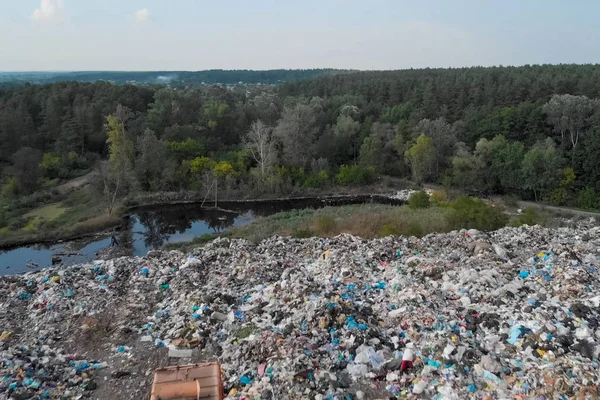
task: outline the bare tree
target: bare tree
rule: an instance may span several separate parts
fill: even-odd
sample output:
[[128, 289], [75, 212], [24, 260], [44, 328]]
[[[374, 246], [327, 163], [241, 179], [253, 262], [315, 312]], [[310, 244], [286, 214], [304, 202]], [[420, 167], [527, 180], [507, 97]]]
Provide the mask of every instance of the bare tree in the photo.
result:
[[272, 132], [272, 128], [267, 126], [260, 120], [256, 120], [251, 126], [250, 131], [244, 136], [244, 145], [250, 152], [253, 158], [257, 163], [261, 173], [263, 179], [273, 165], [275, 161], [275, 153], [274, 142]]
[[124, 186], [125, 178], [123, 170], [114, 168], [110, 163], [102, 163], [99, 168], [99, 173], [101, 180], [101, 190], [107, 209], [109, 215], [112, 215], [113, 210], [119, 199], [121, 194], [124, 192]]

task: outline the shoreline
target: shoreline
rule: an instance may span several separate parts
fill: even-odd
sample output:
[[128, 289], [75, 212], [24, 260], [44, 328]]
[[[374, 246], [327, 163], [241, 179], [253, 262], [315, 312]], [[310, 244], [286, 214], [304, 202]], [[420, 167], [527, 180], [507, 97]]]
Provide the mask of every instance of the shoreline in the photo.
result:
[[[183, 205], [201, 205], [203, 201], [194, 200], [183, 200], [151, 201], [128, 206], [118, 215], [114, 217], [120, 220], [108, 225], [101, 230], [88, 233], [75, 233], [57, 236], [52, 231], [45, 235], [4, 240], [0, 239], [0, 252], [13, 250], [17, 248], [41, 245], [51, 246], [74, 240], [94, 238], [98, 239], [107, 237], [119, 226], [123, 227], [131, 214], [138, 210], [153, 208]], [[377, 202], [390, 202], [394, 205], [402, 205], [406, 201], [393, 198], [393, 193], [386, 194], [382, 193], [369, 194], [364, 192], [355, 194], [324, 195], [310, 196], [294, 196], [274, 198], [238, 199], [230, 199], [220, 200], [216, 209], [223, 212], [233, 212], [226, 207], [243, 205], [248, 206], [272, 203], [279, 203], [303, 201], [315, 201], [331, 203], [325, 205], [342, 205], [348, 201], [370, 200]], [[210, 203], [203, 208], [209, 210], [216, 210]], [[182, 198], [191, 193], [184, 193]]]

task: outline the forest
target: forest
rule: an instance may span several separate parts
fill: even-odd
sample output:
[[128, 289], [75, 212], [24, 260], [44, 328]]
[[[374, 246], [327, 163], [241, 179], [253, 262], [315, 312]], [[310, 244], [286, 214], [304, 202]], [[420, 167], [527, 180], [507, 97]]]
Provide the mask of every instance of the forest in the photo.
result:
[[396, 178], [417, 184], [434, 183], [481, 195], [504, 195], [599, 211], [600, 207], [600, 65], [545, 65], [541, 66], [410, 70], [335, 74], [283, 84], [227, 87], [206, 85], [181, 89], [158, 86], [115, 85], [105, 82], [67, 82], [0, 86], [0, 163], [3, 199], [14, 199], [47, 189], [95, 169], [99, 170], [99, 188], [110, 211], [125, 195], [186, 191], [205, 192], [216, 186], [227, 197], [278, 195], [343, 186], [360, 186]]
[[182, 88], [207, 84], [237, 84], [241, 82], [245, 84], [274, 84], [318, 77], [348, 72], [343, 70], [323, 69], [285, 70], [284, 69], [259, 71], [249, 70], [218, 70], [191, 71], [89, 71], [67, 72], [0, 72], [0, 82], [25, 83], [25, 82], [41, 84], [46, 83], [67, 82], [71, 81], [88, 82], [104, 81], [119, 84], [134, 83], [140, 85], [167, 84], [172, 87]]

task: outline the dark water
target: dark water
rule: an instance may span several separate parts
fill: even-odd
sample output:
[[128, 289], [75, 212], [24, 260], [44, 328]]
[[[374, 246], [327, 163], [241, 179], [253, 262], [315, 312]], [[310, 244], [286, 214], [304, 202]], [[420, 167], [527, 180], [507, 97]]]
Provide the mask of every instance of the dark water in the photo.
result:
[[[267, 216], [278, 212], [295, 209], [315, 208], [372, 202], [392, 204], [400, 204], [400, 202], [381, 197], [360, 196], [352, 198], [300, 199], [263, 202], [230, 203], [224, 202], [219, 203], [219, 209], [203, 209], [197, 204], [138, 208], [127, 218], [122, 229], [115, 234], [121, 245], [128, 246], [135, 256], [145, 256], [149, 250], [158, 249], [168, 243], [184, 242], [207, 233], [220, 233], [229, 228], [244, 226], [263, 216]], [[96, 253], [109, 246], [111, 242], [110, 237], [90, 242], [72, 242], [47, 246], [39, 245], [22, 247], [0, 252], [0, 275], [15, 274], [33, 270], [27, 265], [37, 264], [36, 269], [52, 266], [52, 255], [60, 255], [62, 264], [69, 265], [92, 261], [97, 257]]]

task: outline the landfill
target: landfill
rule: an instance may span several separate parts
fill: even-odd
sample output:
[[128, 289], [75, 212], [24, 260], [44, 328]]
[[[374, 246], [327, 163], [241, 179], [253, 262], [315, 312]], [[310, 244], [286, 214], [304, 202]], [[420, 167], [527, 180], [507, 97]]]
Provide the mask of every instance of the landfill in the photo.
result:
[[154, 368], [217, 360], [222, 366], [225, 399], [599, 399], [600, 307], [600, 229], [592, 219], [559, 228], [529, 227], [507, 228], [487, 233], [471, 229], [417, 237], [390, 237], [368, 240], [346, 235], [325, 239], [270, 238], [258, 244], [242, 240], [218, 239], [190, 253], [152, 251], [145, 257], [126, 257], [67, 267], [59, 266], [0, 279], [0, 399], [148, 399]]

